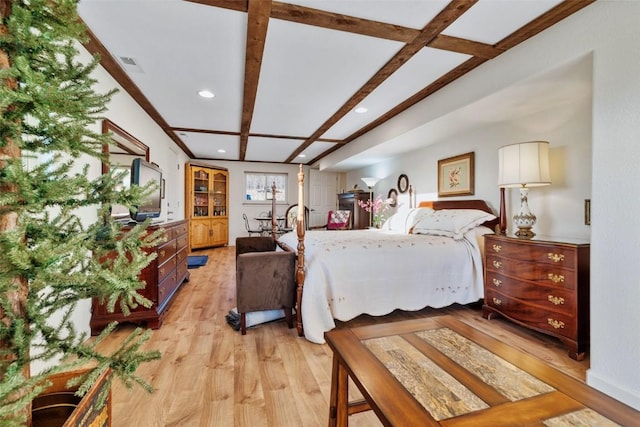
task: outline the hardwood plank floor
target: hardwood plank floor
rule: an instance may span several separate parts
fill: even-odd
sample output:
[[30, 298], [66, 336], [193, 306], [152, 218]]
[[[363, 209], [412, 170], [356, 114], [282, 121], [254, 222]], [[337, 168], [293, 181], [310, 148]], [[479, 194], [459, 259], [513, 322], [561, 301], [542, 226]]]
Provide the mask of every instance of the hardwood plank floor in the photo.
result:
[[[191, 270], [191, 280], [182, 287], [172, 304], [161, 328], [155, 331], [146, 347], [161, 350], [163, 359], [140, 366], [138, 373], [152, 384], [155, 393], [148, 394], [139, 388], [128, 389], [116, 382], [113, 387], [113, 426], [150, 426], [231, 426], [244, 427], [275, 426], [280, 427], [327, 426], [332, 354], [327, 345], [318, 345], [298, 337], [295, 329], [288, 329], [285, 322], [281, 321], [249, 329], [244, 337], [226, 324], [225, 316], [235, 305], [235, 267], [234, 246], [200, 251], [196, 254], [210, 256], [206, 266]], [[497, 339], [539, 358], [583, 382], [589, 365], [589, 356], [579, 362], [570, 359], [559, 340], [527, 330], [503, 319], [482, 319], [480, 307], [453, 306], [443, 309], [426, 309], [415, 312], [395, 312], [383, 317], [361, 316], [349, 322], [339, 322], [338, 327], [349, 327], [444, 314], [450, 314]], [[350, 417], [350, 426], [375, 426], [380, 424], [371, 411]], [[132, 330], [133, 326], [124, 323], [102, 346], [112, 347]], [[352, 385], [350, 397], [358, 396], [356, 388]]]

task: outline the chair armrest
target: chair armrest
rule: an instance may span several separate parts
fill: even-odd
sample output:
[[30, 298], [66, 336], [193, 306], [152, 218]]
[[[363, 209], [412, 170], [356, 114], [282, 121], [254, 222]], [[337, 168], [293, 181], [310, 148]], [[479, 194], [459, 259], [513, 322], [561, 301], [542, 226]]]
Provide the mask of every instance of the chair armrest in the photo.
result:
[[274, 309], [279, 309], [285, 307], [294, 307], [296, 286], [295, 279], [295, 267], [296, 257], [293, 252], [279, 251], [273, 252], [246, 253], [238, 256], [236, 262], [236, 288], [237, 306], [239, 312], [247, 312]]
[[262, 252], [275, 251], [276, 247], [276, 243], [273, 237], [267, 236], [263, 236], [259, 237], [240, 237], [236, 238], [236, 258], [241, 254], [253, 252]]

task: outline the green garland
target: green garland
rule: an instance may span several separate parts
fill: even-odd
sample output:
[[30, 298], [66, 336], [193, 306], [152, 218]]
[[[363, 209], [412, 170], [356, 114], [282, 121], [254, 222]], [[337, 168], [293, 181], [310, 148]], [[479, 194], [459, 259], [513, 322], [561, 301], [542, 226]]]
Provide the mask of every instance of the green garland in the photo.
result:
[[[148, 306], [152, 303], [137, 292], [144, 287], [137, 274], [154, 258], [143, 251], [162, 240], [161, 233], [146, 234], [146, 224], [125, 233], [109, 218], [108, 209], [112, 204], [135, 205], [152, 189], [117, 190], [123, 175], [113, 172], [91, 180], [88, 163], [103, 160], [102, 145], [112, 142], [110, 137], [90, 130], [104, 113], [114, 91], [99, 95], [94, 91], [92, 73], [98, 63], [97, 57], [88, 65], [77, 62], [77, 42], [83, 41], [85, 28], [79, 19], [76, 0], [16, 0], [11, 3], [11, 13], [1, 21], [6, 29], [0, 36], [0, 51], [8, 55], [10, 67], [0, 71], [0, 152], [5, 153], [14, 146], [20, 154], [0, 157], [0, 216], [17, 218], [17, 226], [0, 231], [0, 383], [0, 426], [24, 425], [31, 400], [47, 385], [47, 377], [51, 374], [89, 363], [96, 367], [84, 378], [78, 379], [81, 393], [85, 393], [101, 372], [111, 368], [110, 383], [116, 375], [129, 387], [136, 383], [150, 391], [151, 387], [135, 374], [138, 364], [161, 357], [157, 351], [141, 351], [140, 347], [150, 336], [150, 331], [137, 330], [112, 354], [102, 354], [96, 347], [116, 326], [111, 324], [98, 338], [87, 341], [87, 334], [78, 334], [70, 318], [77, 302], [89, 298], [98, 298], [113, 309], [118, 300], [124, 313], [140, 304]], [[26, 367], [35, 360], [51, 363], [59, 359], [54, 366], [41, 373], [25, 376]], [[82, 221], [88, 211], [94, 216], [98, 210], [97, 223], [87, 225]], [[16, 308], [16, 295], [26, 290], [24, 306]], [[60, 320], [54, 325], [50, 320], [55, 313]]]

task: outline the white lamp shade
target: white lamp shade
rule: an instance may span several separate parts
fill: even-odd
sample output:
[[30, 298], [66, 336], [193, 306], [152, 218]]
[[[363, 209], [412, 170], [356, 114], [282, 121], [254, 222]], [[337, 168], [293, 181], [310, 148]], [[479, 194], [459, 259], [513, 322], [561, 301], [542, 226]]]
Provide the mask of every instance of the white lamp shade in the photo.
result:
[[499, 168], [498, 187], [519, 187], [525, 185], [528, 187], [542, 186], [551, 184], [549, 168], [549, 143], [545, 141], [535, 141], [531, 142], [524, 142], [501, 147], [498, 152], [499, 158]]

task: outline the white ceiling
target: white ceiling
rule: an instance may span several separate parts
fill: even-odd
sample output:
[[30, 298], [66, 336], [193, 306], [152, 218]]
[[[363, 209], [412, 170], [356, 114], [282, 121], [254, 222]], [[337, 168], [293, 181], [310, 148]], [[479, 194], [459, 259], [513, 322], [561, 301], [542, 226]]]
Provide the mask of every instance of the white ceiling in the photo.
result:
[[[395, 107], [471, 59], [474, 55], [426, 46], [407, 58], [386, 80], [376, 74], [405, 46], [406, 42], [273, 18], [269, 19], [255, 92], [255, 103], [251, 103], [250, 127], [243, 128], [242, 120], [247, 94], [245, 87], [245, 55], [247, 51], [247, 31], [251, 29], [247, 12], [212, 6], [231, 2], [208, 0], [80, 0], [78, 11], [97, 41], [102, 44], [115, 65], [104, 67], [113, 74], [116, 66], [124, 77], [115, 77], [136, 99], [145, 98], [155, 111], [159, 123], [193, 158], [254, 161], [310, 163], [325, 156], [339, 144], [349, 143], [369, 124], [386, 115]], [[556, 0], [480, 0], [442, 31], [441, 35], [482, 43], [492, 50], [514, 32], [564, 2]], [[272, 7], [293, 10], [291, 5], [314, 9], [300, 9], [315, 16], [328, 11], [333, 21], [339, 23], [356, 18], [399, 26], [397, 32], [421, 30], [450, 4], [443, 0], [292, 0], [285, 4], [274, 2]], [[368, 113], [358, 114], [350, 108], [326, 130], [311, 137], [373, 78], [379, 83], [367, 94], [360, 95], [357, 105], [368, 107]], [[375, 156], [359, 155], [356, 163], [344, 162], [341, 167], [348, 168], [374, 159], [382, 153], [387, 156], [407, 150], [409, 145], [381, 143]], [[513, 105], [528, 97], [525, 86], [499, 95], [501, 105]], [[443, 119], [437, 126], [450, 125], [445, 121], [455, 119], [456, 127], [478, 125], [456, 117]], [[217, 95], [211, 99], [200, 98], [196, 93], [202, 89], [209, 89]], [[246, 151], [243, 158], [241, 133], [246, 133]], [[237, 1], [234, 5], [246, 9], [247, 1]], [[496, 113], [522, 113], [511, 108]], [[487, 105], [470, 106], [487, 112]], [[123, 58], [130, 58], [136, 65], [128, 65]], [[369, 27], [369, 21], [358, 21], [361, 25]], [[518, 96], [511, 102], [504, 97]], [[296, 150], [307, 156], [301, 159]]]

